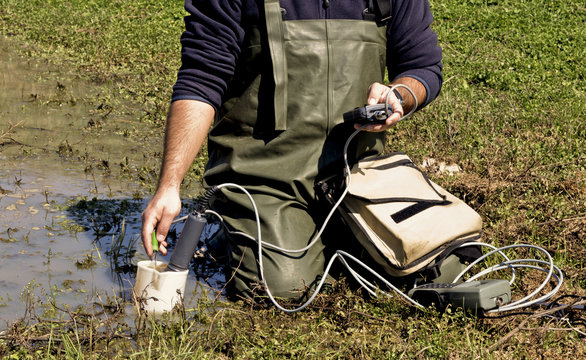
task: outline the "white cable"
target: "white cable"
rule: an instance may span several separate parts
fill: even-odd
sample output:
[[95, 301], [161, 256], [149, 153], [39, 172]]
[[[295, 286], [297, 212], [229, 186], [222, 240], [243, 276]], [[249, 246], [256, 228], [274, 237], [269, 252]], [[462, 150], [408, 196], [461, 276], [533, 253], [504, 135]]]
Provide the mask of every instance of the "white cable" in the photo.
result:
[[[300, 306], [293, 309], [284, 308], [278, 303], [272, 294], [264, 276], [263, 253], [263, 247], [287, 253], [301, 253], [306, 251], [318, 241], [334, 213], [347, 194], [350, 186], [350, 169], [347, 157], [348, 148], [352, 139], [369, 124], [365, 124], [350, 135], [344, 146], [343, 155], [346, 184], [345, 188], [340, 197], [333, 206], [317, 234], [303, 249], [287, 249], [268, 243], [263, 242], [262, 238], [259, 214], [257, 207], [250, 193], [242, 186], [232, 183], [227, 183], [217, 186], [218, 189], [233, 187], [243, 192], [248, 198], [253, 207], [257, 229], [257, 239], [243, 232], [235, 231], [230, 233], [243, 236], [258, 243], [258, 249], [257, 253], [260, 273], [260, 279], [265, 285], [266, 294], [274, 305], [282, 311], [289, 313], [300, 311], [308, 306], [315, 298], [321, 289], [334, 262], [338, 257], [358, 283], [373, 296], [377, 296], [377, 291], [390, 297], [390, 293], [378, 289], [376, 285], [370, 282], [354, 270], [347, 261], [348, 258], [373, 275], [388, 287], [416, 307], [423, 308], [423, 306], [402, 292], [382, 276], [358, 259], [346, 252], [339, 250], [330, 258], [323, 275], [310, 298]], [[528, 268], [546, 272], [547, 276], [538, 288], [523, 298], [495, 309], [487, 311], [492, 313], [513, 310], [537, 304], [552, 297], [560, 288], [563, 282], [563, 274], [559, 268], [554, 265], [551, 255], [543, 248], [533, 245], [523, 244], [511, 245], [498, 248], [486, 243], [476, 242], [463, 244], [459, 247], [472, 246], [482, 246], [492, 248], [490, 252], [481, 256], [464, 269], [453, 282], [456, 282], [475, 266], [488, 257], [494, 254], [501, 254], [505, 261], [484, 270], [463, 282], [469, 282], [496, 271], [507, 269], [512, 271], [512, 276], [508, 283], [512, 285], [516, 277], [515, 268]], [[521, 259], [511, 260], [502, 251], [517, 247], [524, 247], [536, 249], [546, 254], [548, 261], [532, 259]], [[387, 116], [389, 116], [389, 98], [392, 91], [399, 87], [407, 89], [413, 97], [415, 105], [408, 114], [401, 117], [398, 122], [413, 114], [418, 106], [417, 98], [410, 88], [402, 84], [391, 86], [385, 100]], [[545, 295], [533, 300], [528, 300], [542, 291], [544, 287], [548, 284], [552, 277], [557, 281], [556, 287]], [[223, 218], [216, 212], [212, 210], [204, 211], [214, 215], [223, 223]], [[533, 265], [523, 264], [529, 262], [547, 265], [548, 269]]]
[[252, 205], [254, 210], [257, 229], [258, 254], [259, 271], [260, 279], [265, 285], [265, 292], [273, 304], [279, 309], [289, 313], [299, 311], [306, 307], [315, 299], [326, 279], [326, 275], [331, 267], [336, 257], [334, 256], [330, 259], [323, 276], [311, 297], [302, 305], [294, 309], [286, 309], [279, 304], [273, 296], [267, 283], [264, 274], [264, 270], [262, 250], [265, 245], [262, 240], [260, 221], [258, 211], [255, 203], [249, 192], [243, 187], [237, 184], [229, 183], [218, 185], [218, 189], [226, 187], [234, 187], [245, 193]]
[[[460, 272], [452, 282], [455, 283], [459, 281], [461, 277], [477, 264], [490, 255], [488, 254], [482, 256], [471, 263], [465, 269]], [[501, 251], [494, 246], [486, 243], [480, 242], [476, 242], [474, 243], [466, 243], [459, 246], [464, 247], [477, 245], [482, 246], [488, 247], [494, 250], [504, 257], [507, 262], [511, 260]], [[512, 273], [512, 277], [509, 282], [510, 286], [514, 282], [516, 273], [513, 269]]]
[[[464, 243], [461, 247], [478, 245], [488, 247], [493, 250], [477, 259], [461, 272], [454, 281], [458, 280], [474, 266], [493, 254], [498, 254], [505, 258], [505, 261], [480, 272], [465, 281], [470, 282], [490, 273], [509, 268], [513, 273], [515, 268], [528, 268], [546, 272], [547, 276], [538, 288], [523, 298], [487, 312], [491, 313], [509, 311], [526, 307], [543, 302], [556, 294], [562, 286], [563, 280], [563, 274], [559, 268], [553, 264], [553, 260], [546, 250], [538, 246], [526, 244], [511, 245], [497, 248], [489, 244], [477, 242], [479, 243]], [[300, 311], [308, 306], [315, 298], [323, 286], [330, 269], [334, 262], [338, 257], [359, 284], [374, 297], [378, 291], [384, 295], [391, 296], [388, 292], [382, 291], [355, 271], [346, 260], [347, 257], [376, 277], [392, 290], [416, 307], [423, 308], [423, 306], [402, 292], [383, 277], [358, 259], [346, 252], [339, 250], [330, 259], [322, 277], [311, 297], [302, 305], [293, 309], [284, 308], [278, 303], [272, 294], [264, 276], [262, 248], [266, 247], [285, 252], [298, 252], [298, 250], [289, 250], [263, 242], [261, 232], [258, 211], [254, 200], [248, 191], [240, 185], [229, 183], [218, 186], [218, 188], [229, 187], [234, 187], [244, 192], [251, 203], [254, 211], [257, 225], [257, 239], [243, 232], [232, 232], [246, 237], [258, 243], [258, 252], [260, 275], [261, 280], [265, 283], [265, 290], [272, 303], [280, 310], [289, 313]], [[548, 261], [533, 259], [516, 259], [512, 260], [502, 252], [508, 249], [522, 247], [537, 249], [547, 255]], [[557, 284], [553, 290], [538, 298], [528, 301], [534, 296], [540, 292], [549, 282], [552, 277], [556, 280]], [[547, 265], [548, 269], [524, 263], [530, 262]], [[223, 221], [219, 214], [211, 210], [207, 210], [206, 213], [211, 213]], [[347, 171], [349, 170], [346, 161]]]
[[[457, 276], [453, 282], [456, 282], [474, 266], [482, 261], [489, 256], [498, 252], [501, 255], [506, 259], [506, 261], [486, 269], [478, 273], [465, 281], [468, 282], [475, 280], [490, 273], [505, 269], [510, 269], [513, 274], [512, 278], [509, 283], [512, 285], [515, 278], [515, 268], [530, 268], [540, 270], [548, 273], [548, 275], [538, 288], [529, 295], [524, 298], [500, 307], [499, 309], [491, 310], [488, 312], [502, 312], [527, 307], [548, 299], [552, 297], [558, 292], [562, 285], [563, 281], [563, 273], [557, 266], [553, 265], [553, 260], [547, 251], [537, 246], [524, 244], [512, 245], [507, 247], [497, 248], [489, 244], [483, 243], [466, 243], [460, 247], [477, 245], [489, 247], [494, 250], [477, 259], [466, 268]], [[508, 248], [514, 248], [517, 247], [527, 247], [537, 249], [546, 254], [550, 261], [546, 262], [542, 260], [532, 259], [522, 259], [510, 260], [502, 251]], [[547, 284], [552, 275], [558, 283], [555, 288], [541, 297], [530, 301], [526, 301], [541, 291]], [[530, 262], [544, 264], [549, 266], [549, 270], [529, 265], [520, 265], [517, 263], [525, 263]], [[557, 271], [557, 276], [553, 271]]]
[[[547, 276], [537, 289], [523, 298], [487, 312], [491, 313], [509, 311], [526, 307], [543, 302], [556, 294], [562, 286], [563, 280], [563, 274], [559, 268], [553, 264], [553, 260], [547, 251], [539, 246], [524, 244], [511, 245], [498, 248], [486, 243], [465, 243], [461, 247], [478, 245], [488, 247], [493, 250], [477, 259], [458, 275], [454, 283], [458, 280], [472, 268], [486, 258], [494, 254], [499, 254], [507, 260], [478, 273], [464, 282], [470, 282], [490, 273], [509, 268], [513, 273], [515, 268], [528, 268], [546, 272]], [[280, 310], [289, 313], [300, 311], [308, 306], [316, 297], [323, 285], [334, 261], [339, 258], [355, 279], [367, 292], [376, 297], [377, 291], [387, 296], [391, 296], [390, 294], [377, 288], [377, 287], [355, 271], [345, 258], [350, 259], [377, 278], [388, 287], [416, 307], [423, 308], [423, 306], [412, 299], [393, 285], [383, 277], [358, 259], [346, 252], [339, 250], [330, 259], [322, 277], [311, 297], [302, 305], [293, 309], [284, 308], [278, 303], [272, 294], [264, 276], [262, 248], [267, 247], [286, 252], [290, 250], [262, 242], [260, 222], [256, 205], [250, 193], [240, 185], [228, 183], [218, 186], [218, 188], [229, 187], [234, 187], [244, 192], [253, 206], [257, 227], [258, 239], [242, 232], [232, 232], [258, 242], [258, 250], [260, 277], [265, 284], [265, 290], [272, 303]], [[502, 252], [508, 249], [522, 247], [537, 249], [547, 255], [548, 261], [533, 259], [516, 259], [512, 260]], [[549, 282], [552, 277], [556, 280], [557, 284], [555, 288], [541, 297], [528, 301], [532, 297], [539, 293]], [[547, 265], [548, 269], [523, 263], [530, 262]], [[210, 213], [223, 220], [219, 214], [211, 210], [205, 212]]]
[[[345, 143], [343, 152], [345, 168], [345, 173], [347, 181], [345, 189], [330, 211], [319, 231], [306, 247], [299, 249], [287, 249], [268, 243], [264, 243], [262, 239], [259, 215], [254, 199], [246, 189], [238, 184], [230, 183], [221, 184], [217, 188], [233, 187], [238, 189], [245, 193], [252, 205], [255, 214], [255, 218], [257, 225], [258, 258], [261, 281], [265, 282], [265, 290], [267, 295], [276, 307], [285, 312], [295, 312], [301, 310], [307, 306], [317, 295], [322, 287], [333, 261], [339, 256], [343, 256], [338, 252], [331, 258], [319, 283], [311, 297], [302, 305], [294, 309], [287, 309], [278, 304], [274, 298], [264, 277], [264, 271], [262, 251], [263, 247], [269, 248], [283, 252], [292, 253], [301, 253], [306, 251], [318, 241], [326, 226], [346, 195], [350, 184], [350, 170], [347, 158], [347, 153], [348, 147], [351, 141], [366, 125], [360, 128], [351, 134]], [[389, 95], [396, 87], [402, 87], [408, 90], [414, 98], [415, 105], [410, 112], [399, 119], [399, 121], [404, 119], [414, 113], [418, 105], [415, 95], [410, 88], [402, 84], [398, 84], [391, 88], [385, 101], [387, 105], [387, 115], [390, 116], [388, 108], [388, 103]], [[353, 270], [351, 270], [352, 275], [366, 288], [375, 286], [369, 283]], [[392, 288], [398, 291], [394, 286], [373, 271], [357, 259], [352, 258]], [[252, 237], [246, 235], [250, 240]], [[343, 262], [351, 269], [345, 261]], [[350, 256], [347, 252], [345, 256]], [[214, 212], [218, 216], [220, 215]]]
[[185, 221], [188, 217], [189, 216], [185, 216], [178, 218], [174, 220], [173, 220], [171, 224], [177, 223], [183, 221]]
[[412, 97], [414, 102], [414, 106], [413, 107], [408, 114], [405, 115], [400, 118], [397, 122], [401, 121], [410, 116], [416, 111], [419, 105], [418, 102], [417, 98], [412, 90], [407, 86], [403, 84], [395, 84], [391, 86], [390, 85], [390, 90], [387, 94], [385, 100], [386, 110], [387, 116], [390, 116], [389, 111], [389, 99], [390, 95], [395, 89], [400, 88], [404, 88], [410, 93]]
[[391, 289], [407, 300], [409, 302], [414, 305], [418, 307], [423, 308], [424, 307], [409, 297], [392, 284], [386, 279], [365, 264], [361, 261], [350, 254], [340, 250], [335, 253], [338, 253], [353, 260], [359, 265], [376, 277], [380, 280]]
[[[557, 282], [556, 287], [549, 292], [538, 298], [528, 301], [524, 301], [518, 300], [512, 303], [501, 306], [497, 309], [489, 310], [490, 313], [508, 311], [528, 307], [540, 303], [553, 297], [560, 289], [563, 283], [563, 274], [558, 267], [554, 266], [554, 267], [558, 274], [553, 273], [552, 276]], [[514, 262], [536, 262], [545, 264], [549, 264], [546, 262], [541, 260], [519, 259], [520, 260], [515, 260], [505, 266], [495, 268], [495, 271], [512, 267], [522, 268], [526, 268], [548, 272], [549, 270], [541, 267], [527, 264], [514, 264]], [[531, 297], [526, 297], [525, 300], [527, 300]]]
[[[520, 247], [530, 248], [539, 250], [543, 252], [547, 257], [549, 261], [548, 263], [549, 267], [548, 273], [544, 281], [540, 285], [540, 286], [528, 295], [523, 298], [516, 301], [507, 305], [514, 305], [522, 303], [540, 292], [547, 284], [551, 278], [554, 269], [553, 260], [546, 250], [538, 246], [526, 244], [517, 244], [515, 245], [504, 246], [498, 249], [492, 251], [479, 258], [482, 259], [481, 260], [497, 252], [500, 252], [504, 250]], [[512, 261], [507, 261], [502, 264], [498, 264], [501, 266], [509, 265], [515, 262]]]
[[[350, 170], [347, 157], [347, 151], [351, 141], [367, 124], [352, 133], [346, 141], [344, 147], [343, 151], [344, 165], [345, 163], [346, 187], [338, 200], [334, 205], [325, 219], [319, 231], [309, 243], [307, 246], [299, 249], [287, 249], [268, 243], [264, 243], [262, 246], [283, 252], [292, 253], [303, 253], [309, 249], [318, 241], [334, 213], [345, 197], [348, 191], [350, 183]], [[387, 106], [387, 116], [390, 116], [388, 108], [388, 102], [391, 92], [395, 89], [400, 87], [406, 89], [412, 96], [414, 100], [414, 106], [408, 114], [402, 117], [397, 121], [400, 121], [412, 115], [416, 110], [418, 106], [418, 101], [413, 91], [408, 86], [401, 84], [397, 84], [392, 86], [387, 94], [385, 102]], [[229, 186], [233, 186], [245, 191], [242, 187], [236, 184], [226, 183], [217, 187], [219, 188]], [[252, 203], [256, 211], [256, 205], [248, 192], [245, 192]], [[217, 217], [221, 218], [221, 216], [214, 212]], [[257, 227], [257, 232], [260, 232], [260, 227]], [[242, 232], [240, 235], [244, 235]]]

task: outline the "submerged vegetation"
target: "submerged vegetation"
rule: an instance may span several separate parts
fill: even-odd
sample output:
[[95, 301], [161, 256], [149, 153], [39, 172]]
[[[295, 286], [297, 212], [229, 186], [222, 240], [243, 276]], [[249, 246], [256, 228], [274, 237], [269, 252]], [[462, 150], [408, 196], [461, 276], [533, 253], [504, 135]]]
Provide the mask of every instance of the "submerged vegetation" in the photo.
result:
[[[288, 316], [269, 306], [221, 302], [211, 288], [209, 296], [202, 296], [195, 307], [179, 309], [171, 320], [137, 316], [135, 324], [126, 324], [127, 305], [117, 298], [89, 299], [87, 307], [71, 309], [33, 297], [25, 288], [23, 299], [27, 307], [26, 317], [0, 331], [0, 356], [8, 358], [461, 358], [578, 358], [586, 356], [586, 317], [583, 310], [572, 310], [560, 304], [583, 303], [586, 292], [586, 120], [586, 63], [586, 9], [582, 1], [487, 0], [430, 0], [435, 17], [434, 26], [444, 52], [444, 87], [438, 100], [389, 132], [388, 149], [404, 151], [425, 168], [434, 180], [474, 207], [484, 219], [484, 240], [495, 245], [530, 243], [547, 248], [567, 277], [557, 305], [503, 318], [480, 318], [454, 309], [444, 313], [415, 311], [398, 298], [370, 298], [343, 281], [304, 312]], [[19, 41], [22, 55], [72, 69], [91, 80], [112, 89], [91, 100], [96, 117], [81, 130], [98, 137], [105, 131], [118, 131], [144, 153], [144, 163], [132, 164], [127, 157], [89, 158], [68, 142], [56, 149], [65, 161], [83, 161], [87, 166], [143, 184], [145, 195], [155, 187], [161, 148], [165, 115], [179, 61], [179, 37], [182, 31], [183, 1], [56, 0], [48, 1], [0, 0], [0, 33]], [[122, 244], [125, 213], [138, 205], [132, 202], [110, 204], [82, 199], [69, 209], [74, 216], [91, 210], [97, 221], [81, 225], [99, 236], [112, 236], [109, 253], [118, 271], [129, 271], [135, 244]], [[205, 153], [196, 161], [184, 186], [186, 196], [195, 194], [205, 161]], [[6, 142], [18, 124], [0, 124], [0, 142]], [[522, 286], [530, 287], [540, 277], [526, 273]], [[77, 260], [81, 267], [93, 265], [94, 254]], [[131, 119], [131, 125], [123, 129], [113, 127], [120, 118]], [[35, 101], [73, 101], [61, 91], [56, 98]], [[455, 165], [456, 172], [446, 172], [441, 164]], [[2, 238], [14, 238], [8, 230]], [[62, 284], [65, 289], [76, 284]]]

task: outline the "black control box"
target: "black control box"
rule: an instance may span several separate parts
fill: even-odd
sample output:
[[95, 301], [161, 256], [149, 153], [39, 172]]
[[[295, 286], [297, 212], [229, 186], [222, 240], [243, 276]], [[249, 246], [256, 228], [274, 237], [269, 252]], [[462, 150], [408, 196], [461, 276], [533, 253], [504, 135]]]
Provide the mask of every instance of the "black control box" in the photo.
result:
[[384, 123], [386, 120], [393, 112], [392, 108], [389, 105], [387, 113], [387, 106], [384, 104], [377, 104], [373, 105], [368, 105], [361, 107], [356, 108], [343, 114], [344, 123], [345, 122], [364, 124], [371, 123], [380, 124]]

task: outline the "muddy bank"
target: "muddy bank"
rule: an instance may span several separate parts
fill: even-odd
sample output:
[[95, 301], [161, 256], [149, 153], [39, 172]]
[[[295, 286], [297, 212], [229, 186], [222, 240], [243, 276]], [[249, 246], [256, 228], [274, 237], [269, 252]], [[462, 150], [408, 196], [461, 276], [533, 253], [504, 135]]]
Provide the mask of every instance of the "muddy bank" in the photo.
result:
[[57, 153], [62, 159], [81, 163], [85, 171], [98, 170], [103, 174], [140, 185], [141, 195], [150, 193], [157, 174], [162, 148], [162, 129], [150, 123], [144, 123], [140, 120], [148, 110], [139, 103], [121, 95], [122, 91], [116, 83], [96, 84], [63, 67], [52, 66], [21, 55], [22, 49], [13, 38], [0, 37], [0, 136], [0, 150], [4, 156], [44, 156]]

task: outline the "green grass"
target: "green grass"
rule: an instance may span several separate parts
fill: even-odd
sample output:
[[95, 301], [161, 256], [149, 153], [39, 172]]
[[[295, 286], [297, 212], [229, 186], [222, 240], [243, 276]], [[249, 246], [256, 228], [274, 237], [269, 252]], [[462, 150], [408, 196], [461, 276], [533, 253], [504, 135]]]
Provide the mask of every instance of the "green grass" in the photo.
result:
[[[352, 292], [344, 285], [340, 285], [332, 295], [319, 297], [309, 310], [290, 315], [273, 308], [230, 303], [212, 302], [202, 297], [194, 308], [179, 310], [170, 317], [157, 318], [137, 317], [136, 328], [130, 328], [122, 322], [123, 310], [112, 300], [108, 303], [95, 303], [84, 308], [74, 309], [51, 308], [47, 310], [57, 321], [45, 321], [35, 318], [33, 327], [28, 322], [36, 315], [32, 305], [30, 315], [21, 322], [12, 324], [1, 337], [11, 339], [11, 343], [0, 342], [0, 350], [9, 358], [87, 359], [110, 358], [236, 359], [267, 358], [389, 359], [400, 358], [463, 358], [467, 359], [534, 358], [547, 353], [547, 358], [566, 358], [576, 354], [578, 359], [586, 350], [578, 333], [547, 330], [560, 325], [556, 321], [533, 318], [512, 317], [504, 321], [478, 318], [460, 311], [449, 311], [443, 314], [432, 311], [419, 311], [407, 308], [398, 301], [365, 299]], [[521, 326], [524, 330], [504, 347], [499, 343], [506, 335]]]
[[[417, 115], [390, 131], [388, 149], [405, 151], [420, 164], [427, 157], [460, 165], [462, 172], [452, 176], [428, 170], [434, 179], [474, 207], [484, 217], [486, 242], [502, 245], [526, 242], [547, 247], [567, 276], [562, 294], [586, 294], [586, 249], [586, 154], [585, 106], [586, 10], [583, 1], [491, 0], [431, 0], [436, 29], [444, 54], [444, 86], [440, 97]], [[33, 328], [15, 324], [13, 336], [0, 339], [0, 354], [9, 358], [127, 358], [435, 358], [579, 358], [586, 354], [583, 325], [573, 332], [566, 322], [523, 316], [500, 319], [478, 319], [459, 312], [444, 314], [414, 311], [398, 300], [373, 300], [342, 287], [302, 313], [289, 316], [269, 307], [211, 303], [202, 299], [197, 309], [188, 309], [180, 322], [154, 323], [134, 331], [121, 326], [109, 328], [99, 316], [86, 316], [86, 327], [58, 326], [46, 321]], [[113, 95], [98, 100], [135, 117], [138, 136], [149, 136], [156, 146], [144, 150], [153, 157], [160, 148], [160, 135], [179, 61], [179, 41], [182, 28], [182, 1], [36, 1], [0, 0], [0, 33], [20, 40], [24, 55], [68, 67], [94, 80], [119, 90]], [[154, 186], [157, 168], [147, 164], [136, 171], [146, 186]], [[201, 156], [186, 182], [198, 182], [206, 156]], [[30, 340], [51, 333], [52, 341]], [[64, 313], [64, 321], [71, 325], [72, 313]], [[584, 318], [583, 313], [572, 313], [571, 319]], [[93, 342], [83, 337], [94, 333]]]
[[[76, 1], [34, 1], [26, 2], [3, 0], [0, 4], [2, 8], [0, 13], [2, 17], [1, 30], [3, 34], [20, 36], [32, 44], [27, 53], [32, 56], [42, 56], [59, 61], [67, 60], [85, 70], [95, 79], [106, 81], [131, 81], [127, 89], [143, 96], [163, 98], [170, 95], [170, 89], [175, 76], [179, 61], [178, 54], [181, 46], [177, 40], [182, 31], [183, 17], [184, 13], [181, 1], [137, 1], [133, 2], [104, 0]], [[141, 83], [148, 86], [140, 87]], [[157, 94], [162, 91], [162, 96]]]

